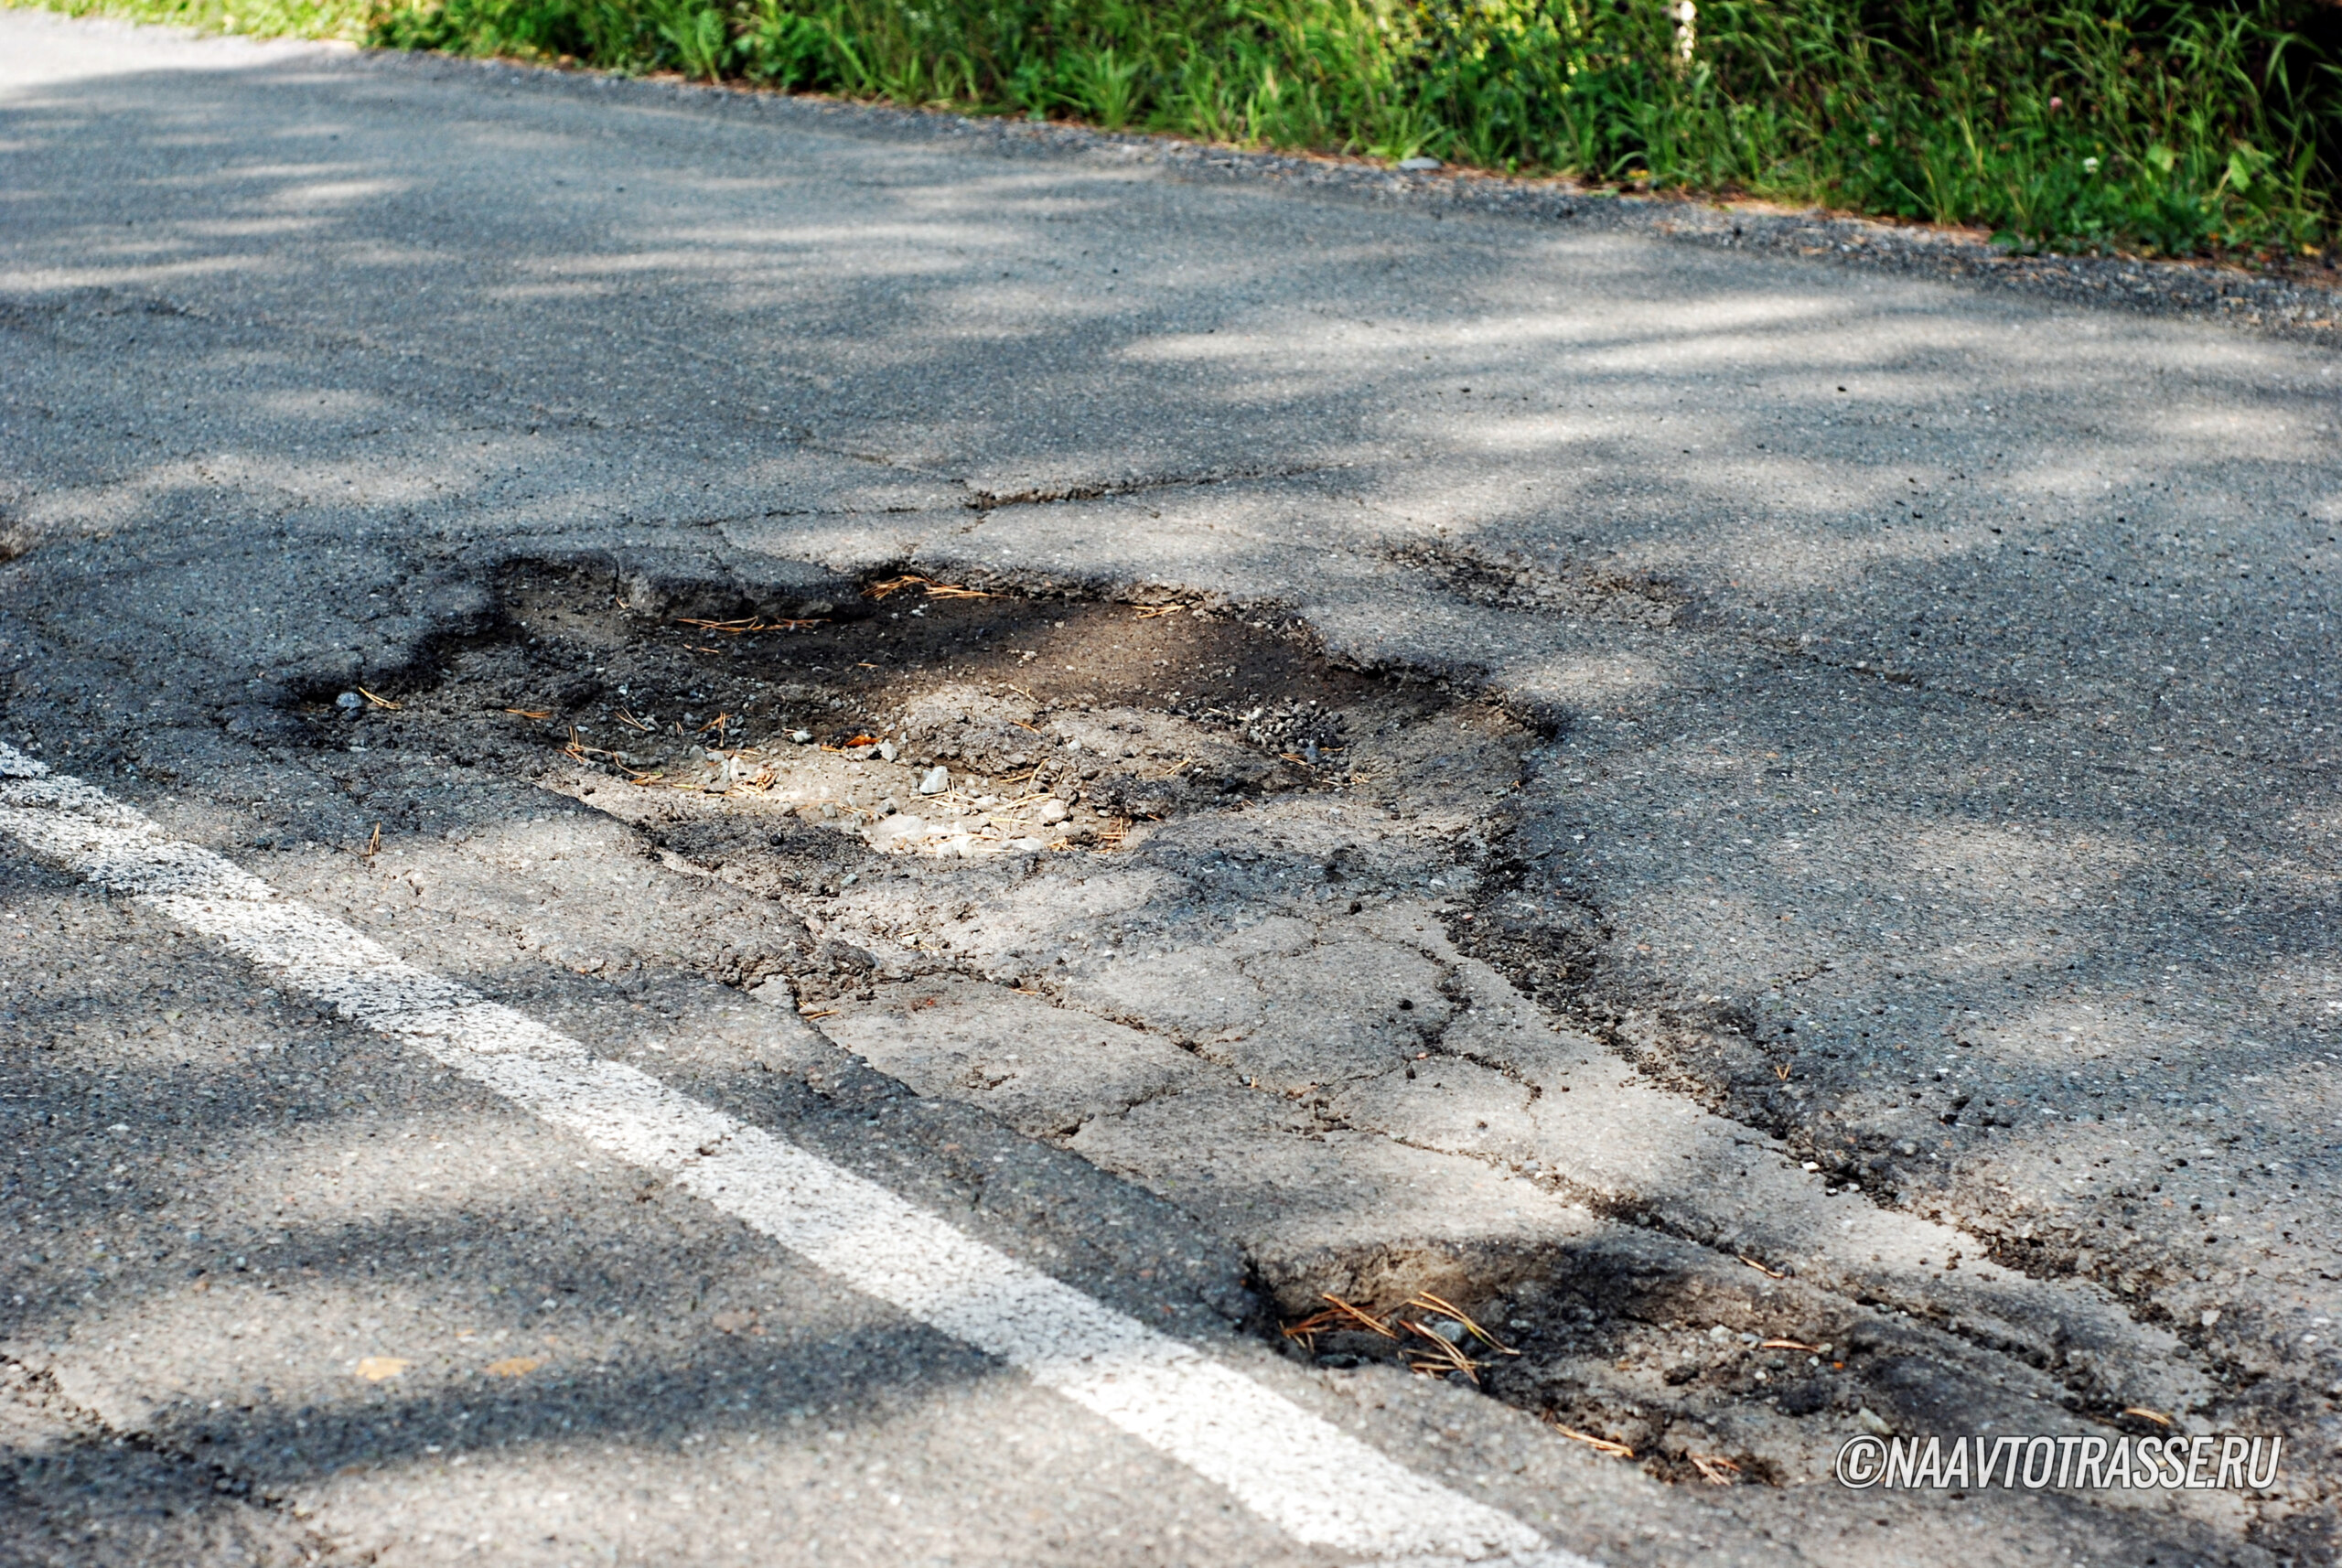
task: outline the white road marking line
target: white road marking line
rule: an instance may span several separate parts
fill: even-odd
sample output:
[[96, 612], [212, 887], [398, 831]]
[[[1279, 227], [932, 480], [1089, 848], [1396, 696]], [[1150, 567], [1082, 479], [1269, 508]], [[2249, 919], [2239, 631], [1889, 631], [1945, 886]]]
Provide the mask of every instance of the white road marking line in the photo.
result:
[[580, 1042], [403, 961], [354, 929], [274, 892], [259, 879], [204, 848], [166, 839], [147, 818], [107, 795], [0, 744], [0, 827], [40, 856], [210, 937], [359, 1022], [415, 1048], [625, 1161], [671, 1175], [678, 1185], [908, 1315], [1000, 1359], [1221, 1486], [1253, 1511], [1303, 1542], [1423, 1568], [1469, 1563], [1519, 1568], [1596, 1568], [1586, 1558], [1550, 1548], [1520, 1520], [1423, 1477], [1247, 1377], [971, 1237], [815, 1154], [676, 1092], [639, 1069], [596, 1058]]

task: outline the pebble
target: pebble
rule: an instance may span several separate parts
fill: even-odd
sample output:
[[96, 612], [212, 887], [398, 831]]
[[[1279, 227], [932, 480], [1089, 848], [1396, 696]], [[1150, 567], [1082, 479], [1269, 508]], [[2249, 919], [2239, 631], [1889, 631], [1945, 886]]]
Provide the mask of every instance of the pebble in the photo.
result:
[[880, 741], [876, 748], [878, 756], [886, 762], [891, 763], [897, 760], [898, 754], [898, 749], [891, 739]]
[[336, 706], [346, 711], [355, 711], [363, 706], [363, 699], [357, 692], [344, 692], [336, 698]]
[[940, 795], [951, 788], [951, 778], [947, 768], [940, 764], [930, 768], [922, 778], [919, 786], [920, 794], [924, 796]]
[[696, 787], [711, 792], [722, 793], [728, 789], [731, 781], [729, 762], [719, 753], [693, 746], [685, 748], [665, 764], [670, 782], [685, 787]]
[[1418, 156], [1400, 160], [1395, 166], [1402, 172], [1422, 172], [1437, 170], [1444, 167], [1443, 160], [1424, 156]]
[[810, 730], [799, 729], [791, 734], [790, 738], [794, 743], [801, 745], [811, 743], [815, 738]]
[[1038, 815], [1039, 822], [1045, 825], [1054, 825], [1064, 822], [1069, 814], [1069, 809], [1065, 802], [1052, 798], [1041, 806]]

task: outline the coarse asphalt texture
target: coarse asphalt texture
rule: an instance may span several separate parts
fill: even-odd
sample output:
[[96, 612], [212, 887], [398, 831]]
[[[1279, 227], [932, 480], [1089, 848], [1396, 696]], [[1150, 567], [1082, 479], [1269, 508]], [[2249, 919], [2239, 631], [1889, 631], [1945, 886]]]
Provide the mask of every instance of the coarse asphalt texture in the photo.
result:
[[[1808, 220], [1724, 219], [762, 94], [150, 30], [0, 11], [0, 1563], [2333, 1563], [2342, 1473], [2334, 598], [2342, 496], [2323, 303], [2129, 264], [1980, 283], [1967, 263], [1772, 242]], [[711, 1193], [736, 1139], [803, 1152], [919, 1238], [1117, 1325], [1338, 1460], [1263, 1486], [1024, 1347], [1073, 1331], [822, 1247]], [[2281, 1474], [2261, 1488], [1848, 1491], [1830, 1477], [1842, 1442], [1873, 1434], [2283, 1437]], [[317, 953], [367, 947], [558, 1039], [564, 1069], [730, 1128], [653, 1158], [317, 975]], [[126, 810], [213, 880], [170, 894], [107, 859]], [[309, 960], [241, 936], [213, 891], [308, 919]]]

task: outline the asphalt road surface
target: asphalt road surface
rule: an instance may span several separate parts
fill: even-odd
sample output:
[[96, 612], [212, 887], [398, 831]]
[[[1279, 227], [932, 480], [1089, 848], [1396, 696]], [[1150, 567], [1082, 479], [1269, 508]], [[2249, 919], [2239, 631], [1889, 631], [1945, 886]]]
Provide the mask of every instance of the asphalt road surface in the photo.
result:
[[[2342, 512], [2332, 353], [2237, 328], [1842, 259], [1747, 252], [1715, 221], [1456, 196], [1450, 187], [800, 100], [171, 34], [0, 14], [0, 1561], [43, 1563], [2329, 1563], [2342, 1477], [2335, 588]], [[1852, 1489], [1832, 1469], [1853, 1438], [2283, 1441], [2278, 1471], [2205, 1487], [1982, 1484]]]

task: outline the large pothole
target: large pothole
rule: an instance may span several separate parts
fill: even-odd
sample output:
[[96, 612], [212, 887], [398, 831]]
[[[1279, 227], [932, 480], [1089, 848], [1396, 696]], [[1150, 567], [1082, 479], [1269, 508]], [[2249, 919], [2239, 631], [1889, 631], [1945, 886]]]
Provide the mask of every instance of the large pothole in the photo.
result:
[[[312, 703], [304, 723], [355, 792], [455, 761], [532, 779], [635, 827], [668, 863], [787, 906], [806, 923], [800, 950], [744, 958], [717, 977], [800, 1010], [849, 1048], [923, 1094], [961, 1100], [1172, 1199], [1247, 1251], [1287, 1348], [1330, 1371], [1380, 1361], [1478, 1385], [1678, 1481], [1818, 1481], [1838, 1440], [1865, 1423], [1949, 1433], [1981, 1412], [2078, 1432], [2187, 1400], [2190, 1372], [2121, 1317], [1959, 1256], [1963, 1240], [1801, 1174], [1773, 1140], [1664, 1096], [1482, 960], [1533, 931], [1538, 975], [1568, 990], [1593, 961], [1592, 915], [1558, 887], [1508, 873], [1485, 839], [1540, 738], [1499, 707], [1445, 686], [1332, 667], [1301, 629], [1224, 606], [1002, 595], [900, 575], [826, 615], [760, 619], [711, 596], [703, 614], [639, 614], [608, 569], [524, 563], [502, 574], [498, 624], [434, 652], [428, 680]], [[384, 832], [435, 832], [428, 789], [401, 789]], [[1477, 941], [1477, 923], [1518, 918], [1502, 941]]]

